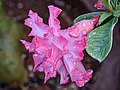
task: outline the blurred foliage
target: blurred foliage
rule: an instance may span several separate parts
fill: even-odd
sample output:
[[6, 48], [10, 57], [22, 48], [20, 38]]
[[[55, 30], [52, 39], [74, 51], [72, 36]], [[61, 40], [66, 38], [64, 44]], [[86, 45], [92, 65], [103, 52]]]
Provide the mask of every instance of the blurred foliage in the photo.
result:
[[20, 51], [21, 51], [19, 46], [20, 32], [21, 31], [15, 22], [10, 19], [4, 12], [3, 8], [2, 7], [2, 0], [0, 0], [0, 81], [3, 81], [9, 83], [14, 83], [21, 84], [25, 82], [26, 82], [27, 78], [27, 73], [23, 65], [23, 63], [20, 56]]

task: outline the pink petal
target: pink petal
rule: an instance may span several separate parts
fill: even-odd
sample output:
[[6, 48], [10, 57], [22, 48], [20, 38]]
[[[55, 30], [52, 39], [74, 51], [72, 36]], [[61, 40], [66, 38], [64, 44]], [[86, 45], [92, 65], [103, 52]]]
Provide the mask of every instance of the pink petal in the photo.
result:
[[61, 36], [57, 36], [59, 37], [54, 37], [53, 44], [54, 42], [55, 46], [57, 46], [59, 49], [64, 50], [65, 45], [67, 44], [67, 40], [63, 37]]
[[34, 52], [35, 50], [35, 45], [30, 43], [31, 42], [27, 42], [24, 40], [20, 40], [25, 46], [28, 51], [29, 49], [29, 52]]
[[[63, 56], [63, 52], [55, 46], [54, 45], [52, 46], [52, 53], [51, 53], [51, 57], [46, 60], [46, 62], [50, 64], [50, 67], [47, 69], [45, 65], [45, 70], [44, 71], [47, 74], [45, 75], [45, 83], [49, 78], [54, 77], [56, 76], [56, 70], [57, 70], [57, 68], [60, 68], [55, 66], [57, 66], [57, 63], [59, 62], [60, 58]], [[48, 65], [47, 65], [48, 66]], [[46, 70], [47, 70], [47, 71]]]
[[79, 38], [73, 42], [71, 46], [70, 47], [74, 46], [72, 47], [74, 48], [69, 48], [69, 52], [73, 55], [74, 58], [80, 58], [78, 59], [82, 60], [84, 56], [83, 51], [85, 49], [87, 41], [87, 37], [85, 36], [84, 35], [81, 39]]
[[67, 71], [63, 61], [63, 59], [59, 60], [57, 64], [61, 65], [58, 67], [60, 68], [56, 67], [58, 68], [57, 71], [60, 75], [61, 80], [60, 78], [60, 84], [64, 84], [68, 82], [69, 78], [68, 75], [68, 71]]
[[102, 1], [103, 0], [98, 0], [98, 2], [93, 6], [96, 8], [102, 10], [106, 10], [106, 7]]
[[45, 78], [44, 82], [45, 84], [47, 80], [51, 78], [56, 77], [56, 70], [55, 72], [54, 67], [51, 62], [47, 61], [42, 64], [43, 70], [45, 74]]
[[[58, 68], [61, 66], [57, 67], [58, 65], [57, 64], [59, 60], [63, 55], [63, 53], [60, 49], [53, 45], [51, 47], [52, 52], [51, 50], [51, 54], [50, 57], [45, 56], [46, 53], [48, 52], [46, 50], [45, 54], [43, 52], [42, 57], [44, 55], [43, 59], [42, 59], [40, 54], [39, 57], [35, 57], [34, 55], [34, 59], [35, 67], [34, 65], [35, 72], [36, 70], [42, 72], [40, 71], [44, 71], [45, 75], [45, 79], [44, 83], [46, 83], [47, 80], [51, 78], [56, 76], [56, 72], [57, 68]], [[40, 60], [41, 59], [43, 60]]]
[[97, 24], [98, 20], [99, 17], [96, 17], [90, 20], [83, 20], [77, 23], [71, 27], [69, 29], [70, 35], [73, 36], [78, 37], [80, 34], [81, 33], [85, 35], [86, 35], [91, 31], [93, 30], [95, 25]]
[[[64, 51], [68, 51], [72, 54], [74, 58], [80, 58], [78, 59], [82, 60], [84, 55], [83, 55], [82, 51], [85, 49], [87, 41], [87, 37], [82, 35], [82, 33], [79, 37], [75, 38], [77, 37], [73, 37], [69, 35], [69, 31], [68, 30], [70, 29], [62, 31], [62, 34], [65, 39], [66, 39], [67, 43], [67, 45], [65, 47]], [[75, 28], [75, 30], [76, 30], [76, 29]]]
[[24, 44], [27, 50], [28, 49], [30, 48], [30, 43], [24, 40], [19, 40], [23, 43], [21, 44]]
[[[76, 84], [80, 87], [82, 87], [85, 83], [89, 81], [89, 80], [92, 76], [92, 70], [88, 70], [91, 72], [88, 73], [85, 69], [80, 61], [82, 60], [84, 56], [83, 51], [85, 49], [87, 41], [87, 36], [85, 36], [86, 34], [84, 35], [81, 31], [77, 37], [69, 34], [69, 32], [73, 30], [77, 30], [77, 25], [74, 27], [73, 25], [74, 29], [71, 30], [71, 28], [69, 28], [66, 30], [62, 31], [62, 36], [67, 40], [67, 44], [65, 48], [65, 51], [68, 51], [64, 54], [63, 58], [64, 57], [63, 59], [65, 66], [67, 70], [70, 75], [72, 81], [76, 82]], [[81, 27], [80, 29], [82, 29]]]
[[40, 38], [36, 36], [37, 37], [34, 37], [31, 44], [34, 44], [35, 46], [35, 51], [40, 54], [44, 52], [48, 58], [49, 57], [51, 56], [51, 46], [52, 44], [48, 39], [44, 38]]
[[[73, 75], [73, 77], [80, 77], [76, 79], [75, 82], [77, 86], [81, 87], [85, 85], [85, 83], [89, 81], [92, 77], [92, 75], [93, 71], [90, 69], [85, 72], [87, 73], [80, 73], [78, 72], [75, 76]], [[74, 72], [76, 71], [72, 71]], [[71, 73], [73, 74], [75, 73]]]
[[33, 70], [34, 72], [39, 70], [41, 72], [44, 70], [42, 69], [44, 68], [40, 67], [40, 63], [41, 65], [46, 59], [46, 54], [44, 53], [40, 54], [36, 53], [37, 54], [33, 54], [34, 64], [34, 69]]
[[25, 21], [25, 25], [26, 25], [32, 28], [32, 30], [30, 34], [28, 35], [31, 36], [35, 36], [44, 37], [45, 33], [46, 35], [49, 28], [45, 23], [44, 25], [42, 18], [39, 17], [37, 13], [32, 12], [32, 10], [30, 10], [28, 16], [30, 16], [30, 18], [27, 18]]
[[92, 76], [92, 70], [88, 70], [87, 72], [81, 63], [79, 59], [78, 60], [76, 59], [75, 61], [75, 57], [74, 59], [71, 54], [67, 53], [69, 54], [64, 55], [64, 62], [68, 72], [70, 75], [72, 81], [76, 83], [79, 87], [82, 87], [85, 83], [89, 81]]
[[54, 35], [58, 36], [60, 34], [58, 33], [60, 29], [60, 22], [57, 18], [59, 14], [60, 14], [62, 10], [58, 8], [53, 6], [54, 5], [49, 5], [51, 6], [48, 6], [50, 14], [49, 21], [49, 25], [53, 30]]

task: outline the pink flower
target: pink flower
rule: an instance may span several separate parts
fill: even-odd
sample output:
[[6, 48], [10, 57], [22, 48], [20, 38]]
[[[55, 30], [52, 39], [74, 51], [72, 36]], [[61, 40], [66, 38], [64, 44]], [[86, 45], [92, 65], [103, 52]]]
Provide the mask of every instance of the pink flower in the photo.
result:
[[94, 18], [90, 20], [84, 20], [75, 24], [67, 29], [63, 30], [60, 29], [60, 23], [58, 19], [57, 18], [59, 14], [60, 14], [62, 10], [58, 8], [51, 5], [48, 7], [50, 12], [49, 22], [48, 20], [49, 26], [45, 24], [44, 25], [42, 18], [41, 18], [35, 13], [30, 10], [29, 13], [30, 18], [26, 19], [24, 24], [32, 28], [32, 30], [29, 36], [34, 36], [32, 42], [29, 42], [22, 40], [21, 41], [29, 51], [29, 52], [33, 52], [34, 66], [34, 71], [44, 72], [45, 74], [45, 79], [44, 83], [49, 79], [56, 76], [57, 72], [61, 77], [60, 84], [64, 84], [68, 82], [69, 78], [68, 74], [69, 76], [70, 74], [71, 81], [76, 83], [79, 87], [82, 87], [85, 83], [89, 81], [92, 76], [92, 72], [94, 72], [90, 69], [86, 71], [84, 67], [81, 62], [84, 56], [83, 51], [85, 49], [87, 41], [87, 34], [91, 31], [92, 31], [98, 20], [98, 18]]
[[102, 10], [106, 10], [106, 7], [102, 1], [103, 0], [98, 0], [98, 2], [93, 6], [96, 7], [98, 9]]

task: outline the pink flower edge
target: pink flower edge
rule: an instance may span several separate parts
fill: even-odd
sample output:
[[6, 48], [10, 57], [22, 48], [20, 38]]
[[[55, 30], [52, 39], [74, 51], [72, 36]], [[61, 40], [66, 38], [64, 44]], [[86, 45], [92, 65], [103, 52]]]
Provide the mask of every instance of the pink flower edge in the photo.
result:
[[87, 39], [87, 34], [94, 29], [94, 27], [97, 23], [98, 22], [98, 18], [94, 18], [89, 20], [83, 20], [75, 24], [67, 29], [63, 30], [60, 29], [60, 23], [58, 19], [57, 18], [59, 14], [60, 14], [62, 10], [52, 5], [51, 5], [49, 6], [48, 7], [50, 12], [50, 16], [48, 21], [49, 25], [44, 24], [42, 18], [37, 15], [39, 14], [32, 12], [34, 11], [30, 10], [28, 16], [31, 18], [27, 18], [25, 21], [25, 25], [26, 25], [32, 28], [32, 30], [29, 36], [34, 36], [32, 42], [28, 42], [24, 40], [21, 40], [21, 42], [25, 45], [26, 49], [33, 53], [34, 67], [34, 71], [44, 72], [45, 74], [45, 79], [44, 84], [49, 79], [56, 76], [57, 73], [60, 74], [61, 79], [60, 80], [60, 84], [64, 84], [68, 82], [69, 78], [71, 78], [71, 81], [76, 83], [77, 86], [81, 87], [92, 78], [92, 72], [94, 71], [90, 70], [92, 69], [86, 70], [81, 62], [84, 56], [83, 51], [86, 47]]

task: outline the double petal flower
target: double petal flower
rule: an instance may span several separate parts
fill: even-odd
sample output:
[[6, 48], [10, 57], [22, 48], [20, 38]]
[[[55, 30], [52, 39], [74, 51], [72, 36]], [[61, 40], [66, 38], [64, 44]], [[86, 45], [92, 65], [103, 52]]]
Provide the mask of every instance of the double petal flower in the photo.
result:
[[34, 66], [34, 71], [44, 72], [45, 74], [45, 79], [44, 83], [49, 79], [56, 76], [57, 73], [60, 74], [61, 79], [60, 80], [60, 84], [64, 84], [68, 82], [69, 78], [71, 78], [71, 81], [76, 83], [79, 87], [82, 87], [85, 83], [89, 81], [92, 76], [92, 72], [94, 71], [90, 70], [92, 69], [86, 70], [81, 62], [84, 56], [83, 51], [85, 49], [87, 41], [87, 34], [94, 29], [94, 27], [96, 24], [98, 20], [98, 18], [94, 18], [89, 20], [82, 20], [82, 21], [75, 24], [67, 29], [63, 30], [60, 29], [60, 23], [58, 19], [57, 18], [59, 14], [60, 14], [62, 10], [58, 8], [51, 5], [49, 6], [48, 6], [50, 14], [49, 20], [48, 23], [50, 25], [47, 25], [43, 23], [43, 19], [36, 14], [38, 13], [35, 13], [30, 10], [28, 16], [31, 18], [27, 18], [25, 21], [25, 25], [26, 25], [32, 28], [32, 30], [30, 34], [27, 36], [34, 36], [32, 42], [28, 42], [24, 40], [21, 40], [21, 41], [29, 51], [29, 52], [33, 52]]

